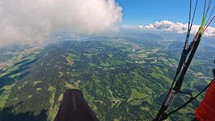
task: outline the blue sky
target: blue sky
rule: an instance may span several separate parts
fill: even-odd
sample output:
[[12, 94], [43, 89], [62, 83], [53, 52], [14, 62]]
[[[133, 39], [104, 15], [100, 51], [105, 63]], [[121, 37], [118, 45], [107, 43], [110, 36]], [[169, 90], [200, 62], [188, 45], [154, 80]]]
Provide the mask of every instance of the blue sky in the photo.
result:
[[[174, 22], [176, 22], [187, 23], [188, 19], [189, 5], [189, 0], [116, 0], [117, 3], [122, 7], [123, 11], [123, 16], [122, 25], [146, 25], [150, 23], [154, 23], [156, 21], [168, 20]], [[201, 23], [201, 19], [202, 13], [204, 6], [204, 0], [199, 0], [197, 11], [194, 23], [196, 24], [200, 24]], [[195, 0], [193, 0], [193, 7], [194, 9]]]

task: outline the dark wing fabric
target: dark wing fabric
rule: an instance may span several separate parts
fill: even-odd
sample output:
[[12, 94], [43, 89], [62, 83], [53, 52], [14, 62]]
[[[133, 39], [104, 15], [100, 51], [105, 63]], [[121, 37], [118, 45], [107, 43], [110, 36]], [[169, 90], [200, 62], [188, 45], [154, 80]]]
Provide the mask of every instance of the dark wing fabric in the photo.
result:
[[64, 93], [62, 102], [61, 103], [60, 107], [54, 121], [98, 121], [97, 117], [96, 116], [90, 108], [86, 102], [81, 91], [76, 89], [72, 89], [68, 90]]

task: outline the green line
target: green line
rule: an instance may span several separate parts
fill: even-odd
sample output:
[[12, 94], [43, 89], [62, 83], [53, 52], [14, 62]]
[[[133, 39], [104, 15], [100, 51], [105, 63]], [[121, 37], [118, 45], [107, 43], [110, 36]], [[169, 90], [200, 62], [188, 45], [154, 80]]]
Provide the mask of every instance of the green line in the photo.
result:
[[199, 30], [200, 34], [203, 34], [203, 32], [205, 25], [206, 16], [204, 15], [203, 14], [202, 22], [200, 28], [200, 32]]

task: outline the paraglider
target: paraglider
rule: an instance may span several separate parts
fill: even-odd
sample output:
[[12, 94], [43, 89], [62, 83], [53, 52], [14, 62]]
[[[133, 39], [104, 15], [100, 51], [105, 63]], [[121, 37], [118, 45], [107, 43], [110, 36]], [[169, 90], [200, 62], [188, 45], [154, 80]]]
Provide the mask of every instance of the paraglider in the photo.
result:
[[[170, 115], [181, 109], [195, 99], [213, 83], [214, 79], [198, 94], [195, 96], [192, 95], [192, 93], [186, 92], [182, 92], [181, 89], [182, 84], [186, 73], [195, 54], [201, 40], [202, 36], [214, 19], [215, 17], [214, 15], [211, 19], [211, 16], [213, 13], [215, 7], [214, 6], [210, 13], [209, 17], [208, 14], [208, 13], [211, 7], [212, 1], [213, 0], [210, 0], [207, 4], [207, 1], [205, 0], [203, 13], [202, 20], [201, 24], [197, 32], [194, 37], [192, 42], [189, 45], [188, 43], [190, 35], [190, 32], [192, 28], [193, 22], [195, 15], [198, 2], [198, 0], [196, 0], [195, 6], [192, 19], [191, 21], [192, 1], [193, 0], [190, 0], [190, 4], [189, 17], [187, 33], [185, 41], [184, 46], [178, 66], [176, 73], [171, 86], [165, 99], [154, 121], [159, 121], [167, 119]], [[190, 95], [190, 99], [188, 101], [178, 108], [171, 112], [168, 112], [169, 108], [175, 99], [178, 93], [186, 94]], [[206, 95], [206, 96], [201, 105], [198, 109], [196, 114], [197, 118], [205, 114], [201, 114], [201, 111], [204, 110], [205, 100], [213, 100], [211, 99], [207, 99], [212, 97], [207, 95], [210, 95], [212, 92], [213, 91], [209, 91], [210, 94]], [[202, 118], [198, 119], [201, 120], [202, 120]], [[208, 119], [212, 119], [214, 118], [210, 118]], [[213, 88], [213, 87], [214, 86], [210, 87]], [[204, 117], [203, 120], [205, 120]], [[214, 115], [209, 115], [212, 116]]]
[[[214, 81], [215, 79], [213, 79], [213, 83], [211, 83], [209, 88], [204, 98], [199, 106], [196, 111], [195, 116], [197, 118], [194, 118], [200, 121], [214, 121], [215, 119], [215, 106], [214, 102], [215, 92], [215, 83]], [[215, 78], [215, 68], [213, 71], [214, 76]]]

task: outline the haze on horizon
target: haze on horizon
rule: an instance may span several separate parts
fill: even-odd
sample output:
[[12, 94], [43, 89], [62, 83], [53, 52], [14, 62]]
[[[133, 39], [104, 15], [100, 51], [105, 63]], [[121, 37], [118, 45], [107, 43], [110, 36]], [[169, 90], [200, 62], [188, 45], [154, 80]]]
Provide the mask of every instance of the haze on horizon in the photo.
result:
[[[153, 29], [157, 29], [167, 31], [172, 31], [178, 33], [186, 33], [186, 28], [187, 24], [185, 23], [173, 21], [171, 19], [171, 15], [164, 10], [157, 8], [162, 11], [158, 14], [152, 14], [157, 10], [146, 11], [148, 5], [148, 7], [152, 4], [138, 0], [131, 2], [132, 1], [112, 0], [66, 0], [62, 1], [58, 0], [18, 0], [14, 1], [8, 0], [0, 0], [0, 48], [9, 46], [14, 45], [24, 45], [41, 44], [47, 41], [54, 40], [56, 32], [68, 32], [71, 36], [88, 35], [97, 35], [104, 34], [109, 36], [113, 33], [118, 33], [120, 26], [126, 26], [125, 21], [133, 22], [138, 20], [140, 25], [144, 28]], [[204, 34], [207, 36], [215, 36], [215, 28], [209, 27], [208, 31]], [[181, 14], [176, 14], [175, 17], [179, 16], [183, 13], [184, 17], [183, 20], [188, 17], [182, 12], [187, 11], [187, 9], [180, 10]], [[190, 33], [195, 33], [198, 29], [198, 25], [194, 25], [193, 29]], [[166, 4], [158, 7], [162, 7], [173, 4], [172, 2], [166, 0]], [[180, 5], [186, 8], [187, 3], [181, 0]], [[162, 20], [157, 19], [156, 21], [153, 20], [157, 17], [164, 19]], [[145, 24], [141, 24], [145, 21], [149, 22]], [[175, 10], [173, 7], [168, 8]], [[132, 5], [137, 5], [136, 8]], [[150, 18], [145, 17], [149, 16]], [[142, 23], [139, 21], [143, 21]]]

